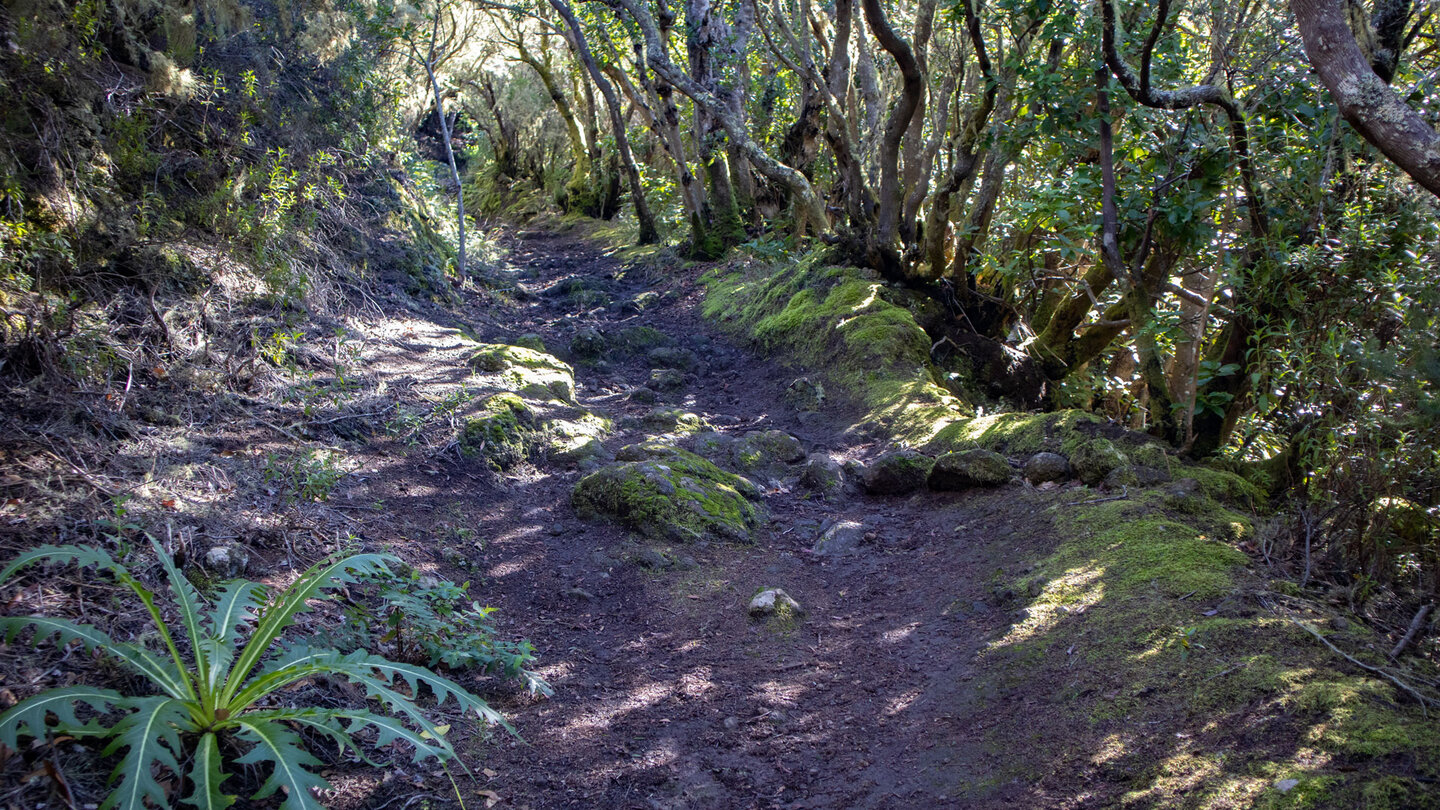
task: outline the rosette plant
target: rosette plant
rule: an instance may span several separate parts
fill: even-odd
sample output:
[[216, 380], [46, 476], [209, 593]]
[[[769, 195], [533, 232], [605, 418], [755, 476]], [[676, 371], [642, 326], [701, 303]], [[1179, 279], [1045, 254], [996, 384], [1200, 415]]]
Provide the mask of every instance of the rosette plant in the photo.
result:
[[[231, 766], [272, 766], [254, 798], [263, 800], [284, 788], [283, 810], [321, 810], [313, 791], [330, 787], [313, 769], [322, 764], [307, 748], [301, 730], [329, 740], [365, 759], [357, 733], [364, 731], [369, 747], [401, 742], [413, 748], [414, 759], [452, 760], [456, 754], [444, 732], [415, 701], [427, 687], [438, 706], [453, 700], [462, 711], [510, 728], [489, 705], [456, 683], [422, 667], [394, 662], [363, 650], [349, 653], [282, 643], [281, 635], [316, 597], [361, 575], [387, 572], [395, 557], [357, 553], [320, 562], [283, 591], [243, 579], [224, 583], [214, 600], [204, 599], [153, 537], [153, 548], [164, 570], [179, 620], [173, 633], [152, 592], [126, 567], [102, 549], [85, 546], [45, 546], [21, 555], [0, 572], [0, 585], [24, 567], [40, 563], [94, 566], [134, 593], [154, 624], [159, 643], [121, 642], [92, 626], [46, 616], [0, 617], [0, 629], [11, 642], [28, 628], [32, 644], [57, 636], [61, 645], [77, 642], [110, 658], [147, 680], [151, 693], [134, 696], [95, 686], [71, 686], [49, 690], [23, 701], [0, 716], [0, 742], [14, 749], [21, 735], [42, 739], [53, 733], [108, 740], [105, 755], [125, 751], [111, 778], [113, 789], [101, 808], [127, 810], [170, 806], [157, 770], [188, 779], [189, 789], [181, 801], [206, 810], [228, 807], [237, 799], [224, 788]], [[286, 687], [316, 677], [342, 677], [364, 689], [370, 699], [365, 707], [339, 708], [288, 705]]]

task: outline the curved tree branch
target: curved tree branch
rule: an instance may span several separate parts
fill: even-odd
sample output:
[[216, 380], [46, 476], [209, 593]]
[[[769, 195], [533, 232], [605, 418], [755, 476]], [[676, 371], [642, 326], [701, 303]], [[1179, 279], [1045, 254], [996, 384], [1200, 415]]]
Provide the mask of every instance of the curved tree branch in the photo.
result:
[[1359, 134], [1376, 147], [1393, 163], [1434, 195], [1440, 196], [1440, 135], [1390, 88], [1361, 52], [1338, 0], [1291, 0], [1290, 4], [1298, 22], [1307, 56], [1316, 69], [1343, 116]]

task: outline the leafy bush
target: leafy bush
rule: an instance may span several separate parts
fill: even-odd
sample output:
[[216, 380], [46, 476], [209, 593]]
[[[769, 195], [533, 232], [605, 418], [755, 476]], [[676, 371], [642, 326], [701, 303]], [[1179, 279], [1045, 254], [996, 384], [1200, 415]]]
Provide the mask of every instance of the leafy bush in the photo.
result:
[[[27, 699], [0, 716], [0, 742], [15, 749], [21, 734], [42, 740], [52, 733], [108, 739], [105, 755], [127, 750], [111, 777], [117, 786], [101, 807], [142, 810], [148, 801], [158, 807], [170, 804], [154, 770], [156, 763], [179, 779], [182, 762], [190, 760], [188, 803], [203, 808], [226, 808], [236, 799], [222, 790], [228, 766], [270, 763], [274, 768], [253, 798], [263, 799], [285, 788], [284, 810], [320, 810], [312, 791], [330, 786], [311, 770], [322, 763], [307, 751], [297, 729], [317, 734], [360, 756], [356, 733], [371, 728], [376, 747], [402, 741], [413, 747], [416, 761], [430, 756], [446, 762], [457, 753], [414, 700], [423, 685], [435, 694], [438, 705], [452, 699], [462, 710], [509, 728], [495, 710], [454, 682], [418, 666], [393, 662], [363, 650], [348, 653], [278, 643], [283, 632], [320, 592], [387, 570], [395, 558], [362, 553], [318, 563], [284, 591], [240, 579], [225, 584], [213, 604], [207, 604], [155, 540], [151, 544], [166, 574], [184, 635], [176, 640], [156, 603], [156, 596], [125, 566], [100, 549], [86, 546], [46, 546], [21, 555], [0, 573], [1, 584], [21, 568], [37, 563], [65, 563], [98, 567], [134, 593], [153, 621], [165, 651], [159, 654], [141, 644], [116, 641], [95, 627], [46, 616], [0, 617], [0, 627], [11, 642], [26, 628], [33, 628], [32, 644], [57, 635], [61, 645], [77, 641], [90, 650], [98, 649], [148, 681], [156, 694], [126, 696], [114, 690], [88, 686], [62, 687]], [[285, 706], [281, 695], [286, 688], [305, 679], [340, 676], [361, 687], [385, 709]], [[82, 703], [100, 716], [82, 721], [77, 710]], [[107, 725], [117, 710], [127, 713]]]
[[[533, 646], [527, 641], [511, 642], [498, 639], [490, 617], [496, 609], [465, 601], [469, 585], [423, 577], [414, 571], [404, 575], [382, 572], [360, 578], [377, 584], [385, 630], [376, 641], [394, 643], [399, 657], [409, 660], [425, 660], [430, 667], [441, 665], [455, 669], [476, 669], [483, 673], [522, 680], [532, 693], [550, 695], [553, 689], [528, 667], [535, 659]], [[357, 624], [367, 628], [369, 611], [360, 611]]]
[[272, 453], [267, 456], [262, 475], [266, 482], [282, 487], [300, 499], [314, 501], [327, 501], [335, 487], [348, 473], [341, 465], [336, 453], [308, 450], [291, 456], [287, 461]]

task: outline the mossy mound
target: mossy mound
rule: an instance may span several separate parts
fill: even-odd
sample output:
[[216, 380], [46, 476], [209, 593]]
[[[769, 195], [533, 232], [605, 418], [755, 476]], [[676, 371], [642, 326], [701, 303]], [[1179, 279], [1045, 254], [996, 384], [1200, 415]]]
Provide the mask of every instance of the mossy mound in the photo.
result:
[[976, 487], [988, 487], [1006, 484], [1014, 474], [1007, 459], [998, 453], [982, 449], [964, 451], [944, 454], [935, 460], [928, 477], [928, 485], [932, 490], [943, 491], [961, 490]]
[[480, 405], [470, 407], [457, 440], [464, 455], [483, 459], [489, 467], [502, 471], [541, 455], [563, 464], [581, 464], [609, 459], [599, 441], [610, 430], [610, 422], [575, 404], [573, 370], [569, 365], [544, 352], [522, 346], [501, 344], [479, 344], [468, 356], [467, 365], [477, 373], [467, 384], [467, 390], [500, 391], [477, 401]]
[[499, 386], [516, 391], [528, 398], [553, 399], [567, 403], [574, 403], [574, 371], [569, 365], [548, 354], [526, 347], [501, 344], [484, 344], [471, 354], [468, 363], [476, 372], [499, 375]]
[[613, 464], [579, 480], [572, 493], [572, 504], [580, 517], [609, 519], [652, 538], [673, 541], [710, 540], [732, 542], [754, 542], [759, 510], [743, 493], [755, 494], [752, 485], [687, 451], [673, 448], [663, 457]]
[[1112, 471], [1129, 465], [1129, 458], [1108, 439], [1095, 438], [1075, 444], [1070, 455], [1070, 463], [1077, 477], [1086, 484], [1093, 486], [1103, 482]]
[[934, 464], [934, 460], [913, 450], [903, 449], [884, 453], [866, 465], [860, 475], [860, 483], [867, 492], [877, 495], [901, 495], [923, 488]]
[[786, 464], [804, 460], [806, 453], [800, 441], [787, 433], [777, 430], [747, 432], [744, 436], [734, 442], [730, 455], [735, 468], [743, 472], [763, 470], [773, 470]]
[[885, 286], [856, 268], [821, 266], [808, 259], [785, 272], [775, 273], [764, 267], [753, 271], [728, 267], [706, 275], [707, 293], [704, 309], [706, 316], [720, 321], [769, 351], [778, 351], [822, 374], [828, 390], [856, 404], [864, 411], [859, 423], [873, 423], [890, 436], [913, 441], [927, 441], [942, 425], [971, 413], [970, 406], [936, 383], [929, 353], [931, 342], [909, 311], [888, 301]]
[[496, 394], [484, 401], [483, 415], [468, 420], [463, 426], [458, 442], [463, 455], [482, 458], [497, 470], [507, 470], [529, 457], [535, 448], [537, 418], [534, 413], [520, 397], [510, 393]]
[[[1106, 736], [1103, 749], [1087, 756], [1110, 780], [1123, 773], [1128, 789], [1116, 806], [1271, 807], [1435, 807], [1434, 781], [1440, 774], [1440, 737], [1419, 709], [1386, 680], [1356, 671], [1294, 622], [1325, 626], [1323, 611], [1280, 596], [1248, 572], [1247, 556], [1234, 546], [1250, 533], [1250, 520], [1198, 492], [1193, 497], [1205, 508], [1176, 514], [1165, 490], [1144, 490], [1122, 500], [1054, 501], [1037, 516], [1050, 525], [1035, 528], [1059, 539], [1050, 550], [1003, 586], [1006, 593], [1024, 593], [1016, 621], [980, 655], [989, 674], [973, 690], [1007, 689], [1023, 683], [1043, 710], [1012, 722], [1070, 724], [1097, 729]], [[1330, 634], [1337, 646], [1375, 666], [1385, 663], [1370, 629], [1351, 623]], [[1265, 746], [1235, 745], [1236, 735], [1268, 741]], [[1224, 768], [1216, 769], [1216, 750], [1224, 750]]]
[[1068, 456], [1076, 445], [1088, 437], [1076, 429], [1081, 425], [1101, 426], [1105, 420], [1088, 412], [1077, 410], [1063, 410], [1049, 413], [1001, 413], [959, 421], [944, 427], [930, 441], [926, 448], [938, 453], [978, 448], [1014, 456], [1027, 456], [1042, 451], [1053, 452]]

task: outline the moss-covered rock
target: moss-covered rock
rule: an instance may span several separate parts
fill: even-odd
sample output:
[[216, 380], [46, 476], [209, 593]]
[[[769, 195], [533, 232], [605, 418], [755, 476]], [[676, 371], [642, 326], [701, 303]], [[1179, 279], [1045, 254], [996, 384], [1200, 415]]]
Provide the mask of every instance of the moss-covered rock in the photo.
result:
[[696, 414], [677, 408], [658, 407], [653, 409], [643, 416], [640, 421], [645, 428], [679, 434], [696, 432], [704, 429], [706, 425], [704, 419]]
[[1046, 451], [1042, 451], [1031, 456], [1026, 462], [1023, 469], [1023, 474], [1027, 481], [1036, 485], [1049, 482], [1058, 482], [1066, 480], [1070, 475], [1070, 466], [1068, 461], [1063, 455]]
[[592, 361], [601, 357], [606, 351], [606, 340], [598, 331], [592, 328], [583, 328], [576, 332], [570, 343], [570, 351], [573, 356], [582, 360]]
[[462, 428], [459, 439], [460, 450], [464, 456], [483, 458], [490, 466], [500, 470], [507, 470], [529, 457], [535, 446], [536, 426], [535, 414], [521, 398], [513, 394], [505, 393], [488, 397], [483, 406], [483, 414], [467, 421]]
[[917, 451], [905, 449], [888, 452], [878, 457], [864, 467], [860, 475], [860, 483], [868, 493], [880, 495], [896, 495], [909, 493], [924, 487], [933, 464], [933, 460]]
[[752, 543], [758, 526], [758, 509], [742, 493], [753, 488], [737, 476], [723, 471], [693, 453], [674, 448], [667, 457], [614, 464], [582, 478], [572, 491], [572, 504], [581, 517], [610, 519], [652, 538], [673, 541], [710, 540]]
[[548, 354], [521, 346], [500, 344], [487, 344], [481, 346], [472, 353], [468, 361], [469, 365], [478, 372], [498, 375], [500, 379], [496, 381], [500, 386], [519, 392], [528, 399], [552, 399], [567, 403], [574, 403], [574, 371], [569, 365]]
[[656, 392], [672, 392], [677, 391], [685, 387], [685, 375], [679, 370], [672, 368], [660, 368], [652, 370], [646, 386]]
[[706, 431], [694, 434], [691, 446], [695, 452], [708, 460], [715, 462], [728, 459], [737, 440], [731, 435], [716, 431]]
[[828, 498], [832, 498], [840, 494], [844, 488], [844, 474], [841, 464], [828, 454], [813, 454], [807, 458], [801, 470], [800, 481], [801, 485]]
[[678, 449], [671, 443], [658, 439], [652, 439], [626, 445], [616, 453], [616, 458], [620, 461], [638, 461], [652, 459], [661, 459], [671, 457]]
[[526, 348], [541, 353], [549, 353], [541, 336], [533, 333], [527, 333], [515, 339], [514, 345]]
[[651, 349], [647, 353], [647, 358], [652, 367], [688, 371], [692, 370], [699, 364], [699, 360], [695, 353], [689, 350], [676, 347], [662, 346]]
[[1045, 451], [1066, 454], [1089, 436], [1077, 429], [1083, 425], [1100, 425], [1104, 421], [1093, 414], [1079, 410], [1065, 410], [1049, 413], [1000, 413], [956, 422], [941, 429], [926, 446], [927, 450], [938, 453], [977, 448], [992, 450], [1006, 455], [1023, 456]]
[[601, 417], [586, 414], [572, 419], [557, 419], [546, 423], [544, 428], [545, 436], [544, 442], [546, 455], [553, 462], [569, 465], [581, 465], [588, 461], [605, 461], [613, 458], [600, 441], [608, 431], [608, 422]]
[[1129, 463], [1128, 457], [1107, 439], [1095, 438], [1080, 443], [1074, 447], [1070, 454], [1070, 463], [1077, 477], [1086, 484], [1093, 486], [1102, 482], [1111, 471]]
[[1169, 471], [1162, 467], [1153, 467], [1134, 464], [1125, 464], [1111, 470], [1104, 478], [1102, 482], [1108, 488], [1127, 487], [1152, 487], [1167, 483], [1172, 480]]
[[885, 286], [856, 268], [823, 266], [809, 260], [778, 274], [767, 267], [748, 271], [729, 267], [706, 275], [707, 295], [703, 311], [770, 351], [780, 350], [822, 375], [828, 390], [860, 405], [865, 413], [860, 422], [876, 424], [889, 436], [923, 442], [945, 423], [970, 414], [970, 407], [937, 384], [929, 353], [931, 342], [909, 311], [888, 301]]
[[819, 382], [808, 377], [802, 377], [793, 381], [781, 395], [782, 401], [790, 407], [798, 411], [818, 411], [825, 403], [825, 393], [823, 385]]
[[797, 462], [805, 458], [805, 451], [799, 440], [785, 432], [777, 430], [748, 432], [733, 444], [730, 455], [736, 469], [745, 472], [767, 469], [783, 464]]
[[646, 326], [637, 326], [623, 329], [613, 332], [606, 341], [609, 349], [619, 354], [629, 355], [647, 353], [653, 348], [672, 345], [674, 341], [670, 336], [659, 330]]
[[999, 486], [1010, 481], [1013, 472], [1007, 458], [995, 452], [979, 448], [970, 450], [945, 454], [936, 459], [927, 480], [930, 489], [940, 491], [954, 491], [977, 487]]

